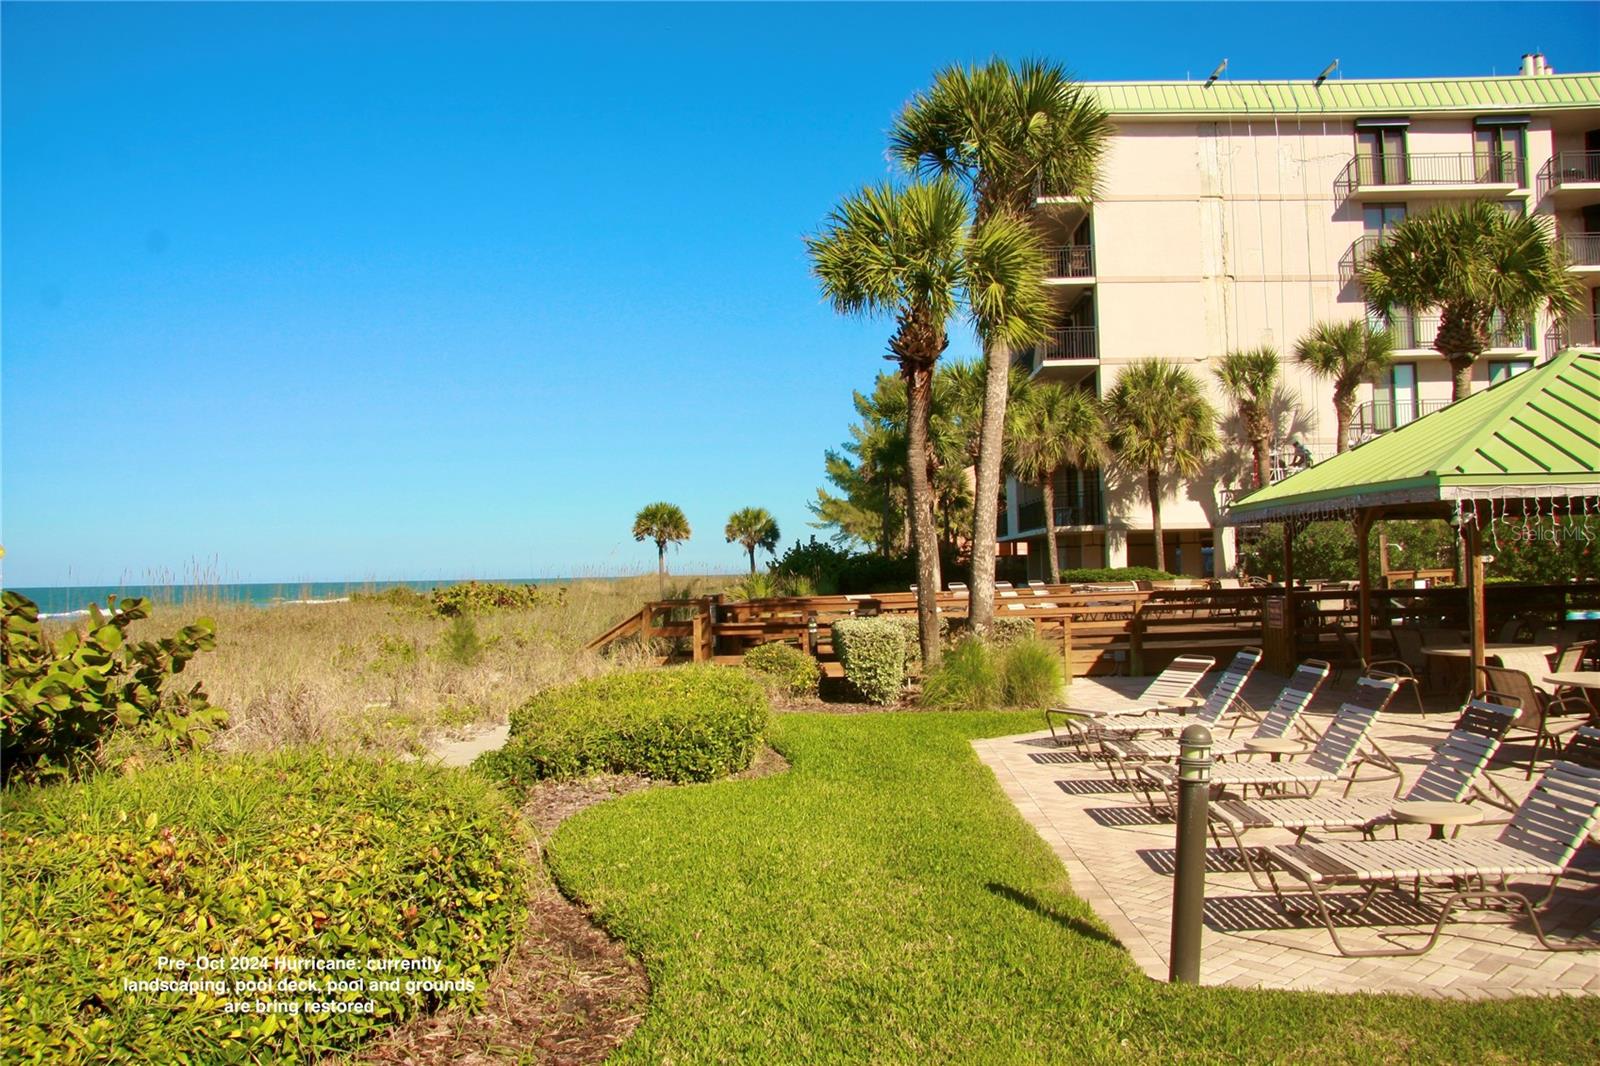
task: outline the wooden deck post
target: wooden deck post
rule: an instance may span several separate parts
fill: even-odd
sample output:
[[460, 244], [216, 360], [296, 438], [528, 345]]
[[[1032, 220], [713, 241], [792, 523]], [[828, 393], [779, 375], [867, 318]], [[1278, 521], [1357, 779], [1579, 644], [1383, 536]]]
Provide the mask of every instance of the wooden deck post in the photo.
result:
[[1143, 651], [1143, 611], [1146, 601], [1141, 599], [1134, 602], [1129, 631], [1129, 676], [1144, 676]]
[[1373, 512], [1365, 510], [1358, 514], [1355, 520], [1355, 530], [1357, 539], [1359, 588], [1358, 601], [1358, 642], [1359, 652], [1364, 662], [1372, 661], [1372, 629], [1370, 563], [1369, 541], [1373, 519]]
[[692, 660], [697, 663], [704, 661], [704, 635], [706, 630], [705, 617], [701, 611], [697, 609], [692, 620]]
[[646, 602], [641, 609], [640, 616], [640, 624], [641, 644], [647, 648], [654, 636], [653, 616], [654, 604]]
[[1062, 649], [1064, 665], [1064, 682], [1067, 687], [1071, 685], [1074, 673], [1072, 627], [1072, 614], [1069, 608], [1062, 616]]
[[1463, 544], [1466, 554], [1462, 564], [1467, 576], [1469, 604], [1469, 631], [1472, 659], [1472, 684], [1476, 686], [1477, 678], [1476, 668], [1485, 664], [1484, 567], [1481, 549], [1481, 532], [1477, 522], [1473, 521], [1464, 527]]

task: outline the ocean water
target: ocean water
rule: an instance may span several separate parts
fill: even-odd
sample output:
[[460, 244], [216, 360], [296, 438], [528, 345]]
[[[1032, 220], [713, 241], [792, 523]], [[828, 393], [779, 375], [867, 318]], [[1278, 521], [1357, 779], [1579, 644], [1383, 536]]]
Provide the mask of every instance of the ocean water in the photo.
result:
[[[42, 617], [71, 617], [86, 614], [88, 604], [97, 603], [104, 607], [108, 596], [148, 598], [158, 604], [181, 605], [188, 602], [237, 604], [267, 607], [287, 603], [326, 602], [348, 598], [353, 593], [372, 593], [395, 587], [406, 587], [425, 592], [436, 587], [465, 583], [457, 580], [410, 580], [353, 582], [247, 583], [190, 585], [105, 585], [17, 588], [13, 590], [37, 603]], [[497, 583], [523, 585], [564, 583], [566, 578], [510, 578], [492, 580]]]

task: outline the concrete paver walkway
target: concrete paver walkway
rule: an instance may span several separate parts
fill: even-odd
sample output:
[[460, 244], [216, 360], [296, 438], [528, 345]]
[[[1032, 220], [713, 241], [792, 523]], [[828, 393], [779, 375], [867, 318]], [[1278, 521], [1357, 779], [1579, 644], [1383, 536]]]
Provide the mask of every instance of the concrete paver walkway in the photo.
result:
[[[1552, 936], [1588, 936], [1597, 945], [1594, 952], [1545, 952], [1524, 919], [1493, 911], [1461, 914], [1429, 954], [1412, 958], [1346, 958], [1335, 951], [1325, 927], [1287, 919], [1270, 893], [1256, 892], [1231, 848], [1209, 852], [1202, 983], [1347, 992], [1390, 991], [1469, 999], [1543, 993], [1600, 994], [1600, 847], [1581, 849], [1551, 908], [1541, 916]], [[1168, 970], [1174, 827], [1169, 817], [1152, 815], [1141, 794], [1116, 785], [1105, 768], [1084, 761], [1042, 732], [973, 742], [979, 757], [992, 768], [1005, 792], [1066, 865], [1074, 890], [1089, 902], [1150, 976], [1165, 980]], [[1456, 709], [1442, 704], [1424, 720], [1414, 713], [1385, 714], [1374, 731], [1379, 745], [1404, 768], [1408, 784], [1453, 723]], [[1433, 923], [1405, 894], [1389, 893], [1372, 909], [1400, 925], [1357, 917], [1341, 935], [1351, 946], [1417, 945], [1422, 937], [1399, 933]], [[1147, 679], [1076, 679], [1070, 701], [1077, 706], [1121, 706]], [[1513, 740], [1491, 772], [1498, 783], [1519, 800], [1531, 786], [1510, 760], [1526, 765], [1527, 747]], [[1349, 687], [1325, 688], [1310, 712], [1307, 723], [1321, 732], [1339, 701], [1351, 694]], [[1258, 673], [1245, 693], [1254, 707], [1268, 706], [1284, 679]], [[1353, 794], [1392, 795], [1393, 779], [1358, 784]], [[1246, 838], [1252, 843], [1291, 842], [1291, 834], [1260, 829]], [[1463, 835], [1494, 837], [1499, 825], [1464, 828]], [[1545, 883], [1523, 885], [1538, 900]], [[1406, 835], [1426, 835], [1427, 827], [1407, 827]], [[1334, 839], [1360, 839], [1356, 834], [1338, 833]], [[1207, 691], [1216, 674], [1201, 684]]]

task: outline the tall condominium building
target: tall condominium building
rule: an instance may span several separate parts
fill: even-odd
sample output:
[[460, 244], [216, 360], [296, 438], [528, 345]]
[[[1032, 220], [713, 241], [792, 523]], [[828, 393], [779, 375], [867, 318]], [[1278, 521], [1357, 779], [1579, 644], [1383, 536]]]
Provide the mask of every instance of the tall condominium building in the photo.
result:
[[[1229, 413], [1212, 371], [1227, 351], [1270, 344], [1283, 356], [1285, 396], [1278, 447], [1284, 460], [1306, 451], [1319, 460], [1335, 450], [1331, 387], [1294, 364], [1294, 344], [1315, 323], [1367, 315], [1356, 268], [1389, 228], [1410, 215], [1477, 197], [1547, 219], [1585, 284], [1585, 314], [1564, 322], [1496, 323], [1492, 347], [1473, 371], [1475, 388], [1527, 368], [1565, 346], [1600, 342], [1600, 74], [1555, 74], [1540, 56], [1527, 56], [1518, 76], [1449, 79], [1091, 83], [1116, 126], [1092, 204], [1039, 189], [1034, 213], [1051, 249], [1050, 285], [1059, 314], [1046, 342], [1016, 358], [1037, 379], [1107, 393], [1129, 362], [1158, 356], [1189, 368], [1206, 384], [1220, 412]], [[1062, 566], [1151, 565], [1156, 557], [1143, 481], [1114, 471], [1064, 471], [1053, 486]], [[1233, 539], [1218, 524], [1227, 492], [1250, 483], [1248, 452], [1237, 431], [1223, 430], [1229, 450], [1195, 479], [1168, 478], [1162, 510], [1168, 568], [1195, 577], [1233, 569]], [[1385, 379], [1363, 387], [1351, 436], [1366, 439], [1445, 405], [1451, 397], [1451, 368], [1432, 347], [1438, 317], [1423, 313], [1394, 319], [1395, 363]], [[999, 549], [1038, 577], [1045, 576], [1044, 514], [1040, 489], [1011, 481], [1006, 486]]]

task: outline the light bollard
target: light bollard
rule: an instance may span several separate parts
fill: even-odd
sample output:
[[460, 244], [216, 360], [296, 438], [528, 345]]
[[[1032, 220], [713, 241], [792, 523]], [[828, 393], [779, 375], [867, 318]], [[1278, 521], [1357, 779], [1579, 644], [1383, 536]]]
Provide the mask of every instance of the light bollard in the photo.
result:
[[1178, 798], [1176, 814], [1176, 850], [1169, 974], [1170, 982], [1199, 983], [1204, 892], [1208, 794], [1210, 782], [1212, 735], [1204, 725], [1189, 725], [1181, 735], [1180, 744]]

